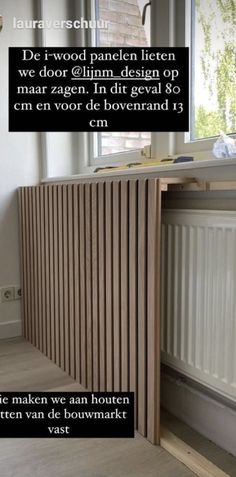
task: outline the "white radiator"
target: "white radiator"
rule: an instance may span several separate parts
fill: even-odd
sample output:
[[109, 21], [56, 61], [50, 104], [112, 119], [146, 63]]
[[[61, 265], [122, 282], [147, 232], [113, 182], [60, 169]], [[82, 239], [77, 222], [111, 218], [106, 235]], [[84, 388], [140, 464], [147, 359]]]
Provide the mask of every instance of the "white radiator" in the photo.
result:
[[162, 331], [161, 335], [162, 347], [162, 362], [168, 365], [232, 399], [236, 399], [236, 212], [223, 211], [175, 210], [166, 210], [163, 215], [162, 234]]

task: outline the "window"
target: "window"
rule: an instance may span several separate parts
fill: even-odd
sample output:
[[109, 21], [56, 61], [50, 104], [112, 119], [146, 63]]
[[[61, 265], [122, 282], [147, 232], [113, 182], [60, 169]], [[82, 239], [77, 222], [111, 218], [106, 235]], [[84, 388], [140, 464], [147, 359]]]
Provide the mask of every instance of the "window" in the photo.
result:
[[236, 2], [227, 0], [194, 0], [192, 3], [192, 32], [191, 37], [192, 49], [192, 101], [191, 114], [192, 118], [191, 125], [191, 140], [217, 136], [221, 130], [227, 133], [234, 133], [236, 130]]
[[235, 58], [236, 48], [235, 24], [236, 20], [236, 0], [189, 0], [179, 2], [180, 8], [175, 10], [176, 28], [176, 46], [190, 46], [190, 75], [191, 87], [190, 110], [190, 133], [176, 133], [175, 138], [175, 153], [194, 153], [195, 157], [201, 159], [213, 159], [212, 146], [221, 130], [229, 134], [236, 133], [236, 97], [235, 93], [236, 87], [235, 77], [236, 73], [236, 62]]
[[[129, 2], [125, 2], [122, 0], [95, 0], [95, 14], [97, 19], [108, 21], [110, 26], [105, 30], [97, 30], [96, 39], [96, 46], [101, 47], [141, 47], [149, 46], [150, 29], [148, 19], [148, 17], [144, 27], [141, 20], [142, 10], [145, 3], [143, 0], [133, 0]], [[151, 143], [151, 134], [147, 132], [102, 132], [93, 134], [93, 156], [97, 158], [96, 163], [101, 163], [102, 159], [107, 163], [114, 161], [116, 162], [140, 159], [140, 149]]]

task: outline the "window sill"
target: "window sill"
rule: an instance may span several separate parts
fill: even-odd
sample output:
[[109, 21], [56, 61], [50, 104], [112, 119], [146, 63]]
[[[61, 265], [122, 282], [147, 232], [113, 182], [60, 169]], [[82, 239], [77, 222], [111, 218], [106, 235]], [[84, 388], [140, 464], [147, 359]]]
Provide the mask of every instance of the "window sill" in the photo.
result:
[[236, 158], [230, 159], [216, 159], [196, 161], [189, 163], [174, 164], [159, 166], [151, 166], [140, 168], [133, 168], [115, 171], [94, 173], [92, 172], [85, 174], [78, 174], [70, 176], [52, 177], [43, 179], [41, 183], [45, 184], [59, 182], [74, 182], [78, 180], [87, 180], [92, 178], [97, 180], [115, 177], [137, 177], [141, 176], [152, 177], [193, 177], [200, 180], [236, 180]]

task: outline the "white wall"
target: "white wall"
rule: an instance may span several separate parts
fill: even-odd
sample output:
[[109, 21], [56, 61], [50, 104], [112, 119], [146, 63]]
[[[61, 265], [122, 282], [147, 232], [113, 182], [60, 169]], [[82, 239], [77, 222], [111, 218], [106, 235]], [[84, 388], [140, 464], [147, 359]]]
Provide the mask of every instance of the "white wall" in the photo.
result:
[[[31, 30], [13, 30], [12, 21], [13, 16], [27, 19], [34, 18], [34, 8], [33, 0], [1, 0], [0, 7], [4, 23], [3, 29], [0, 35], [0, 287], [7, 285], [20, 285], [19, 233], [18, 220], [18, 205], [17, 190], [18, 186], [30, 185], [38, 183], [40, 174], [39, 166], [40, 162], [40, 146], [38, 133], [8, 133], [8, 46], [35, 46], [35, 33]], [[6, 303], [0, 303], [0, 339], [20, 334], [20, 300]]]

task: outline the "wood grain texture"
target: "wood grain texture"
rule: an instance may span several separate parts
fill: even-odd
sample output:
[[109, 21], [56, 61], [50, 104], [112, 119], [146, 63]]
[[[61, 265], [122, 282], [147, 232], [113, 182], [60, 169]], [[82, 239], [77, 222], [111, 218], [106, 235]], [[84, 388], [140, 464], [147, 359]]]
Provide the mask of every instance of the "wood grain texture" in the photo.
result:
[[64, 321], [64, 299], [63, 276], [63, 234], [62, 211], [62, 188], [58, 188], [58, 247], [58, 263], [59, 295], [59, 324], [60, 346], [60, 366], [64, 371], [65, 367], [65, 344]]
[[161, 445], [164, 449], [189, 468], [193, 473], [199, 477], [231, 477], [223, 471], [184, 442], [167, 429], [162, 427], [160, 441]]
[[121, 196], [120, 200], [121, 210], [120, 224], [121, 238], [121, 258], [120, 262], [121, 272], [121, 307], [120, 311], [121, 323], [121, 390], [125, 391], [129, 389], [129, 365], [128, 365], [130, 357], [129, 350], [129, 318], [128, 314], [129, 308], [128, 296], [129, 284], [129, 278], [128, 267], [129, 263], [128, 259], [129, 253], [129, 235], [128, 231], [129, 211], [128, 207], [129, 193], [129, 181], [121, 181]]
[[55, 341], [56, 337], [55, 332], [55, 305], [54, 301], [55, 287], [54, 262], [53, 249], [54, 240], [53, 219], [53, 210], [54, 206], [53, 201], [53, 186], [48, 186], [48, 207], [49, 211], [48, 220], [48, 227], [49, 235], [48, 242], [49, 264], [49, 319], [48, 317], [50, 332], [50, 341], [51, 345], [50, 348], [51, 358], [55, 363], [56, 359], [56, 354]]
[[79, 243], [79, 229], [80, 225], [79, 218], [79, 193], [78, 188], [73, 184], [73, 202], [74, 206], [73, 211], [73, 246], [74, 268], [74, 282], [73, 286], [74, 296], [74, 316], [75, 338], [75, 377], [80, 383], [81, 379], [81, 327], [80, 304], [80, 285], [79, 272], [80, 268]]
[[79, 246], [80, 274], [79, 278], [80, 286], [80, 308], [81, 330], [81, 382], [82, 386], [87, 387], [87, 363], [86, 340], [87, 335], [86, 320], [86, 272], [85, 249], [85, 192], [85, 188], [82, 184], [79, 189]]
[[137, 271], [138, 263], [138, 252], [137, 248], [138, 240], [138, 205], [137, 201], [138, 197], [138, 181], [130, 181], [129, 206], [130, 215], [129, 224], [129, 336], [130, 344], [129, 342], [130, 354], [129, 370], [130, 382], [130, 391], [135, 392], [135, 398], [136, 414], [135, 413], [136, 424], [138, 421], [138, 417], [137, 413], [138, 407], [138, 275]]
[[42, 187], [40, 190], [40, 232], [41, 238], [40, 236], [41, 250], [40, 262], [41, 272], [41, 288], [42, 292], [41, 296], [42, 300], [42, 313], [41, 317], [42, 339], [42, 351], [45, 355], [47, 352], [47, 341], [46, 318], [46, 283], [45, 260], [45, 255], [46, 257], [45, 250], [45, 211], [44, 194], [44, 190]]
[[99, 375], [100, 391], [106, 391], [106, 332], [106, 288], [105, 284], [106, 268], [105, 252], [106, 248], [105, 237], [105, 183], [99, 183], [98, 186], [98, 263], [99, 275], [98, 282], [99, 304]]
[[137, 362], [138, 370], [138, 430], [142, 435], [146, 436], [147, 430], [147, 278], [146, 274], [147, 270], [147, 237], [146, 233], [147, 217], [147, 181], [139, 181], [138, 188], [138, 332], [138, 364]]
[[65, 357], [64, 367], [65, 371], [69, 374], [70, 370], [70, 359], [69, 352], [70, 348], [69, 333], [69, 325], [70, 327], [69, 318], [69, 273], [68, 250], [68, 186], [64, 185], [62, 188], [62, 217], [63, 239], [63, 253], [62, 257], [63, 261], [63, 290], [64, 300], [63, 317], [64, 339], [64, 359]]
[[28, 216], [27, 231], [28, 235], [27, 252], [27, 259], [28, 281], [28, 286], [29, 290], [28, 299], [28, 310], [29, 314], [28, 325], [28, 332], [30, 341], [35, 345], [34, 326], [33, 300], [33, 257], [33, 253], [32, 246], [33, 248], [32, 233], [32, 213], [31, 190], [31, 186], [27, 191], [27, 198]]
[[[149, 181], [148, 186], [148, 208], [147, 245], [147, 337], [147, 402], [149, 403], [147, 407], [147, 437], [153, 444], [159, 444], [160, 412], [160, 249], [161, 217], [161, 193], [156, 179], [154, 179]], [[152, 401], [156, 405], [149, 406]]]
[[114, 391], [120, 391], [121, 387], [121, 300], [120, 292], [121, 286], [121, 255], [120, 244], [121, 238], [120, 217], [121, 213], [120, 188], [120, 182], [113, 183], [113, 312], [114, 334]]
[[69, 304], [68, 308], [69, 318], [69, 362], [70, 374], [74, 379], [76, 374], [75, 367], [75, 325], [74, 304], [75, 300], [74, 281], [74, 248], [73, 246], [75, 238], [74, 237], [74, 221], [75, 219], [73, 194], [72, 185], [68, 185], [68, 294]]
[[140, 433], [154, 443], [159, 443], [159, 377], [160, 361], [159, 330], [160, 322], [159, 299], [160, 275], [160, 217], [161, 187], [158, 180], [150, 179], [125, 180], [117, 181], [54, 185], [24, 188], [20, 192], [20, 204], [23, 280], [24, 297], [23, 310], [25, 336], [59, 366], [89, 390], [99, 391], [135, 391], [136, 425]]
[[113, 265], [112, 254], [113, 244], [112, 221], [112, 183], [106, 183], [105, 186], [105, 239], [106, 267], [106, 276], [105, 280], [106, 288], [105, 294], [106, 300], [106, 391], [113, 391], [113, 381], [114, 377], [113, 372], [114, 368], [113, 363], [114, 358], [113, 343], [113, 307], [112, 300], [113, 278]]
[[45, 243], [45, 281], [44, 285], [45, 289], [45, 309], [46, 331], [46, 352], [47, 356], [51, 359], [51, 327], [50, 304], [50, 269], [49, 254], [50, 256], [49, 247], [49, 188], [44, 188], [44, 221]]
[[98, 286], [99, 280], [98, 259], [99, 255], [98, 248], [98, 189], [97, 184], [91, 184], [91, 210], [92, 244], [92, 295], [91, 299], [92, 303], [92, 341], [91, 345], [92, 351], [93, 375], [93, 379], [92, 388], [95, 391], [99, 391], [99, 367], [100, 369], [99, 362], [99, 297]]
[[91, 185], [86, 183], [85, 188], [85, 249], [86, 271], [86, 336], [86, 343], [87, 365], [87, 386], [88, 390], [92, 390], [93, 384], [93, 368], [92, 335], [92, 319], [93, 321], [92, 312], [92, 235], [91, 212]]
[[35, 200], [35, 196], [36, 190], [32, 186], [30, 199], [31, 201], [31, 234], [32, 242], [31, 255], [32, 277], [32, 298], [31, 296], [32, 304], [32, 315], [33, 333], [34, 345], [38, 347], [38, 324], [37, 303], [38, 299], [37, 298], [37, 290], [38, 286], [37, 279], [37, 245], [36, 224], [36, 220], [35, 209], [36, 205]]
[[54, 313], [54, 324], [55, 346], [55, 362], [59, 367], [60, 363], [60, 334], [59, 311], [59, 260], [58, 237], [58, 188], [55, 186], [53, 186], [53, 220], [53, 239], [52, 248], [51, 252], [53, 257], [53, 280], [54, 282], [52, 288], [54, 296], [53, 295]]

